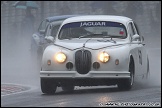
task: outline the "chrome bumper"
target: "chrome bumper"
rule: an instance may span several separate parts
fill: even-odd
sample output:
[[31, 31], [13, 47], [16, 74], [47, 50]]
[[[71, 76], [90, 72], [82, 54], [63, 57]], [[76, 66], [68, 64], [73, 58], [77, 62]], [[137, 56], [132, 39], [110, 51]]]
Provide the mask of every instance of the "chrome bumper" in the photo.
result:
[[90, 71], [89, 73], [85, 74], [80, 74], [75, 71], [40, 71], [40, 78], [130, 78], [130, 72], [126, 71]]

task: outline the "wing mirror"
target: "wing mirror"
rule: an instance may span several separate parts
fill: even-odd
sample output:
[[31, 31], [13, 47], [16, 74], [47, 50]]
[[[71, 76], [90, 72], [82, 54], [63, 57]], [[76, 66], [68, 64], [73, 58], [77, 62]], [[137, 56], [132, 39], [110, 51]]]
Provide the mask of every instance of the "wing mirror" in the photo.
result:
[[140, 40], [140, 36], [137, 34], [136, 34], [132, 36], [132, 41], [135, 41]]
[[54, 37], [50, 36], [46, 36], [45, 39], [46, 39], [48, 43], [54, 42]]

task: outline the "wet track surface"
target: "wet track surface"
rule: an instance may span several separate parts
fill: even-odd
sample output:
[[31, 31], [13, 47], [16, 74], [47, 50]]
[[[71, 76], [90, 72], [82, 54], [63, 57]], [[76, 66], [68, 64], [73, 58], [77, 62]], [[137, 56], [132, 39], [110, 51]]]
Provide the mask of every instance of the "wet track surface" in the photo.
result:
[[50, 95], [42, 94], [40, 90], [38, 89], [28, 92], [10, 95], [11, 96], [3, 96], [1, 102], [1, 106], [6, 106], [4, 107], [11, 106], [17, 107], [24, 106], [40, 106], [59, 107], [67, 107], [80, 106], [84, 107], [89, 106], [89, 107], [102, 106], [106, 106], [108, 102], [121, 102], [119, 103], [127, 102], [131, 102], [142, 103], [146, 102], [147, 104], [151, 103], [153, 105], [159, 106], [161, 105], [160, 100], [161, 102], [161, 90], [159, 86], [146, 87], [138, 84], [134, 86], [134, 88], [130, 91], [120, 91], [114, 86], [113, 88], [112, 86], [110, 87], [82, 88], [76, 90], [72, 93], [68, 93], [61, 91], [63, 90], [58, 90], [55, 95]]

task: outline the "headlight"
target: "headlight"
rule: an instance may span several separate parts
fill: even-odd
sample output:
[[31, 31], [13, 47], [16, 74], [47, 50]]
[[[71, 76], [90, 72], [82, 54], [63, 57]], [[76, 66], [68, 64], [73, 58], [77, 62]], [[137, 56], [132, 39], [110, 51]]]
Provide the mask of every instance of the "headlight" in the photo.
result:
[[64, 53], [60, 52], [56, 54], [55, 58], [57, 62], [61, 63], [65, 62], [66, 58], [66, 55]]
[[108, 62], [110, 58], [111, 57], [107, 54], [109, 53], [103, 52], [99, 55], [99, 60], [104, 63]]

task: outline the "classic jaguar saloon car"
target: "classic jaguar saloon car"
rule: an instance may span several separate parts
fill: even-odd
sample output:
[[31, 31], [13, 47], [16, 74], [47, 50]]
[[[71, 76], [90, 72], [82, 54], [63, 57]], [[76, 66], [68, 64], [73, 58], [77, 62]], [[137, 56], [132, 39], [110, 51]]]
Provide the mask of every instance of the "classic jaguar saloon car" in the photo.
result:
[[51, 94], [55, 93], [57, 87], [61, 86], [63, 90], [68, 91], [73, 91], [75, 86], [87, 86], [110, 85], [117, 85], [119, 89], [125, 90], [129, 90], [132, 88], [134, 81], [137, 77], [143, 78], [147, 78], [149, 74], [149, 61], [148, 56], [144, 47], [145, 44], [143, 43], [144, 37], [140, 36], [136, 27], [132, 19], [122, 16], [96, 15], [88, 15], [84, 16], [78, 16], [70, 18], [64, 20], [58, 31], [56, 38], [54, 39], [50, 35], [48, 40], [53, 42], [53, 45], [48, 46], [44, 51], [42, 59], [41, 71], [40, 72], [41, 89], [43, 93]]

